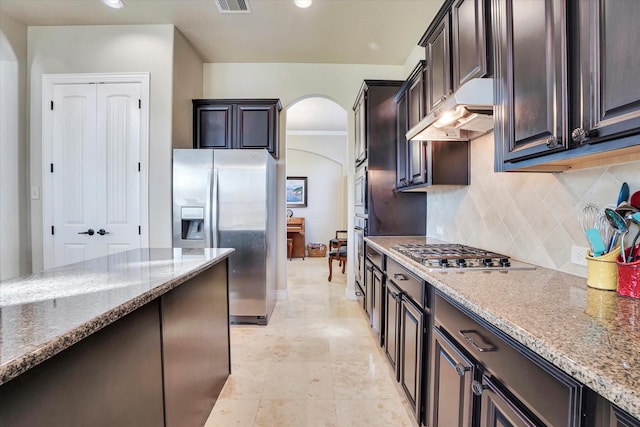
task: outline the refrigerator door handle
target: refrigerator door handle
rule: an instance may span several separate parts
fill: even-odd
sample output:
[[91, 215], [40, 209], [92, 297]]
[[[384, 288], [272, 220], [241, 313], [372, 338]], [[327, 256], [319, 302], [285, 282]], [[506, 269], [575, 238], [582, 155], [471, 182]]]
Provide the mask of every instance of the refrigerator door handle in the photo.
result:
[[211, 244], [210, 247], [217, 248], [218, 246], [218, 211], [219, 207], [218, 194], [218, 169], [214, 167], [211, 171], [211, 179], [208, 181], [211, 187], [209, 193], [209, 203], [214, 205], [209, 207], [210, 217], [210, 225], [209, 229], [211, 234], [210, 239]]

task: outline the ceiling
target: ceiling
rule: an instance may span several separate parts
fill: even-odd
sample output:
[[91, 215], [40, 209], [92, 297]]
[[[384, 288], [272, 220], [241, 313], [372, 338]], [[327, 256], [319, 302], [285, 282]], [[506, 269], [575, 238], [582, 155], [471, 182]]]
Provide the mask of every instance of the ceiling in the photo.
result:
[[221, 14], [216, 6], [216, 0], [124, 0], [125, 8], [118, 10], [108, 8], [99, 0], [0, 0], [0, 11], [29, 26], [73, 25], [148, 24], [174, 24], [200, 53], [204, 62], [299, 63], [371, 64], [382, 65], [403, 65], [444, 0], [314, 0], [312, 6], [306, 9], [297, 8], [291, 0], [247, 0], [251, 11], [247, 14]]

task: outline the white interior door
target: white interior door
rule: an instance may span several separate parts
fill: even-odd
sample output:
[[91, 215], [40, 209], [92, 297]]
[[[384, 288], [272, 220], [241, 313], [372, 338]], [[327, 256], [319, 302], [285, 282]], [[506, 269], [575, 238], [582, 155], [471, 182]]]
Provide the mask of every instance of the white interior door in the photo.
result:
[[141, 94], [141, 83], [55, 84], [53, 90], [51, 155], [52, 161], [49, 172], [52, 177], [52, 252], [49, 257], [45, 256], [45, 268], [54, 267], [134, 248], [140, 246], [140, 179], [139, 175], [141, 112], [139, 105]]

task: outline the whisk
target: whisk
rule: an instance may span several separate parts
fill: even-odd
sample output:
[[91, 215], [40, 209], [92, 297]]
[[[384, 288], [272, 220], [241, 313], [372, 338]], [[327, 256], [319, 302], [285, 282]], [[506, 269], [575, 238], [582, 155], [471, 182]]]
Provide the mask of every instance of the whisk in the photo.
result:
[[[604, 242], [609, 240], [603, 240], [601, 232], [597, 229], [599, 216], [601, 212], [600, 208], [596, 205], [592, 203], [588, 203], [583, 209], [579, 215], [579, 222], [583, 231], [585, 234], [593, 256], [599, 256], [606, 252], [606, 247]], [[606, 218], [603, 213], [604, 221], [607, 222]], [[610, 229], [608, 222], [606, 226]]]
[[602, 238], [603, 242], [610, 242], [612, 235], [612, 229], [605, 215], [604, 210], [600, 210], [595, 223], [594, 226]]

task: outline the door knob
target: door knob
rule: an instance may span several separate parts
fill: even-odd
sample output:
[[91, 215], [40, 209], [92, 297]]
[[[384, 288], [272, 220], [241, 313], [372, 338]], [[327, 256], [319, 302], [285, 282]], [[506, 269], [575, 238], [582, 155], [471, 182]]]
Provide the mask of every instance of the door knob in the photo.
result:
[[111, 234], [103, 229], [101, 229], [97, 231], [97, 235], [98, 234], [102, 236], [106, 234]]
[[[87, 231], [82, 232], [78, 232], [78, 234], [86, 234], [90, 236], [94, 235], [95, 233], [96, 232], [92, 229], [88, 229]], [[103, 231], [105, 230], [100, 230]]]

